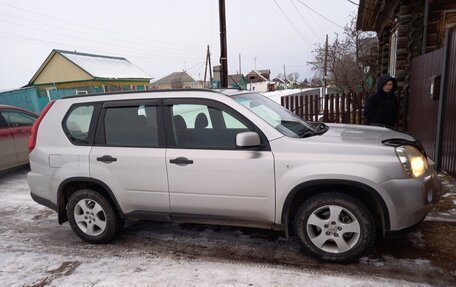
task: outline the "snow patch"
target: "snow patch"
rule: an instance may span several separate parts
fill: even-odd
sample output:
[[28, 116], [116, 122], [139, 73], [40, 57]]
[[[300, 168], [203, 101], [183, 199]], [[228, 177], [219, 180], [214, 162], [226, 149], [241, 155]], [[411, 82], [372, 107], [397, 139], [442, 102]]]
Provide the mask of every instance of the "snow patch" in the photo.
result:
[[[0, 261], [0, 281], [7, 286], [18, 286], [40, 284], [45, 283], [50, 286], [183, 286], [302, 286], [303, 282], [308, 286], [314, 286], [318, 287], [327, 286], [335, 287], [340, 286], [365, 286], [369, 287], [386, 286], [430, 286], [423, 284], [410, 283], [400, 280], [393, 280], [374, 277], [349, 276], [334, 276], [321, 273], [292, 269], [275, 268], [267, 266], [248, 264], [237, 264], [214, 262], [206, 262], [195, 260], [178, 260], [167, 258], [137, 258], [133, 260], [126, 258], [91, 258], [73, 257], [61, 255], [47, 255], [32, 253], [8, 253], [2, 255], [5, 260]], [[426, 268], [430, 266], [425, 260], [413, 262]]]

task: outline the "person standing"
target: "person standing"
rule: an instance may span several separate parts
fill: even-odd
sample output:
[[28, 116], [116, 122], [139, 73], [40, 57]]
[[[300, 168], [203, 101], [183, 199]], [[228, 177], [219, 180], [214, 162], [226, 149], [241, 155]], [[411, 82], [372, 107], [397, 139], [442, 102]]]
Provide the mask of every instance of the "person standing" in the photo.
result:
[[367, 123], [371, 125], [375, 124], [379, 125], [383, 125], [392, 127], [396, 127], [398, 119], [399, 109], [399, 105], [398, 98], [396, 94], [397, 86], [397, 80], [393, 77], [387, 75], [380, 78], [377, 83], [377, 91], [372, 95], [368, 97], [366, 105], [364, 111], [364, 115], [367, 119]]

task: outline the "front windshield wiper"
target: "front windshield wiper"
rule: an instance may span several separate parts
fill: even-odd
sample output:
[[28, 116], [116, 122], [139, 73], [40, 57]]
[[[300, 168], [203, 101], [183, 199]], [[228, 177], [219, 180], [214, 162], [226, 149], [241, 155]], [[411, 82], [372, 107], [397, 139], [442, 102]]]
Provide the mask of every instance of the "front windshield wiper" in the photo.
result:
[[329, 128], [330, 127], [323, 123], [316, 123], [314, 126], [315, 130], [308, 129], [301, 132], [298, 135], [302, 138], [318, 135], [321, 135], [325, 133]]
[[325, 125], [327, 124], [321, 123], [315, 123], [314, 127], [315, 127], [317, 133], [322, 134], [326, 132], [328, 129], [329, 131], [329, 126]]
[[309, 129], [307, 130], [305, 130], [299, 133], [298, 136], [302, 138], [308, 137], [312, 136], [317, 135], [317, 132]]

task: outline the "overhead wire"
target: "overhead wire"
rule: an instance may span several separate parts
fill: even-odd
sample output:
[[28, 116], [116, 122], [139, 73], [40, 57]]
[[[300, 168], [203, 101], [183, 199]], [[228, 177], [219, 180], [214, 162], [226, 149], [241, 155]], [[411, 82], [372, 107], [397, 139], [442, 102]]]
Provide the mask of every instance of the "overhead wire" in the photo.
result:
[[[100, 39], [105, 39], [111, 41], [116, 44], [120, 42], [126, 43], [125, 42], [127, 41], [120, 39], [116, 38], [108, 37], [102, 34], [97, 34], [93, 33], [85, 32], [67, 27], [63, 28], [67, 31], [77, 32], [76, 33], [95, 37], [99, 40]], [[18, 16], [19, 15], [14, 15], [0, 11], [0, 14], [26, 21], [31, 22], [50, 27], [56, 28], [60, 30], [62, 30], [61, 26], [52, 25], [52, 24], [24, 17]], [[148, 46], [152, 48], [163, 49], [165, 48], [158, 45], [152, 45], [149, 43], [141, 43], [141, 46]], [[166, 49], [170, 49], [178, 51], [182, 49], [183, 50], [184, 48], [187, 53], [189, 49], [188, 49], [181, 47], [166, 47]], [[33, 29], [39, 29], [35, 27], [34, 27]], [[18, 25], [24, 25], [22, 24], [15, 24]], [[129, 44], [132, 41], [128, 41]]]
[[324, 19], [340, 28], [344, 29], [344, 27], [331, 20], [325, 16], [316, 11], [309, 6], [305, 3], [300, 0], [296, 0], [303, 5], [308, 9], [314, 13], [318, 15]]
[[314, 35], [318, 38], [321, 36], [319, 35], [318, 35], [312, 27], [307, 21], [301, 12], [296, 5], [293, 0], [290, 0], [291, 4], [293, 5], [300, 17], [303, 21], [305, 24]]
[[172, 45], [189, 46], [199, 47], [198, 45], [194, 45], [182, 43], [174, 43], [162, 41], [159, 41], [148, 38], [140, 37], [133, 35], [128, 34], [115, 31], [112, 31], [93, 26], [87, 25], [80, 23], [60, 18], [46, 14], [30, 10], [15, 6], [3, 3], [0, 3], [0, 6], [10, 7], [11, 8], [27, 12], [28, 13], [39, 15], [44, 17], [56, 20], [62, 22], [70, 23], [70, 24], [88, 28], [93, 29], [104, 32], [130, 38], [138, 39], [150, 42], [156, 42], [162, 45]]
[[304, 42], [308, 44], [311, 47], [313, 47], [313, 44], [306, 38], [304, 36], [300, 30], [299, 29], [288, 16], [281, 7], [276, 0], [273, 0], [273, 1], [281, 12], [284, 17], [288, 22], [290, 25], [300, 37], [300, 38], [304, 40]]
[[[0, 22], [3, 22], [11, 24], [29, 29], [50, 33], [53, 35], [59, 35], [65, 37], [81, 40], [92, 43], [96, 43], [104, 45], [113, 45], [111, 44], [113, 43], [109, 44], [109, 43], [97, 40], [89, 39], [69, 34], [61, 33], [44, 29], [43, 29], [36, 27], [31, 27], [27, 25], [11, 22], [0, 18]], [[122, 42], [116, 42], [116, 47], [123, 47], [130, 50], [135, 50], [136, 52], [145, 53], [151, 53], [151, 49], [144, 49], [137, 47], [133, 47], [129, 45], [126, 45]], [[157, 55], [159, 55], [157, 54], [168, 56], [174, 56], [172, 55], [180, 56], [187, 55], [182, 52], [178, 53], [178, 52], [165, 53], [162, 52], [158, 53], [153, 53]]]
[[[62, 42], [52, 41], [34, 38], [2, 31], [0, 31], [0, 35], [2, 34], [11, 37], [30, 41], [44, 43], [61, 45], [74, 48], [74, 45]], [[132, 54], [128, 52], [126, 53], [122, 53], [123, 56], [129, 56], [133, 57], [153, 59], [166, 60], [177, 60], [177, 58], [175, 57], [168, 57], [170, 58], [159, 56], [161, 57], [156, 57], [149, 55]], [[102, 49], [87, 46], [78, 44], [78, 47], [87, 49], [101, 53], [106, 54], [106, 51], [111, 51], [108, 53], [118, 53], [120, 52], [116, 50], [106, 49], [100, 50]], [[202, 58], [194, 58], [184, 57], [187, 59], [199, 60]]]

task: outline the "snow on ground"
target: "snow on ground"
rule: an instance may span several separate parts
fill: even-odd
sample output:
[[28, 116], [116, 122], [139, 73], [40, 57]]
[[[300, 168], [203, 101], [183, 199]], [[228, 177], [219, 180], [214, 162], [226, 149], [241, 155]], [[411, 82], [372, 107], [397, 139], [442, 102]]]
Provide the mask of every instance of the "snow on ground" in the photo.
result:
[[239, 264], [193, 260], [178, 260], [167, 258], [113, 258], [103, 259], [50, 255], [26, 252], [0, 254], [0, 282], [5, 286], [45, 286], [170, 286], [310, 286], [373, 286], [430, 286], [424, 284], [408, 283], [404, 281], [383, 279], [374, 277], [369, 278], [353, 276], [335, 276], [327, 275], [317, 272], [308, 272], [297, 270], [245, 264]]

